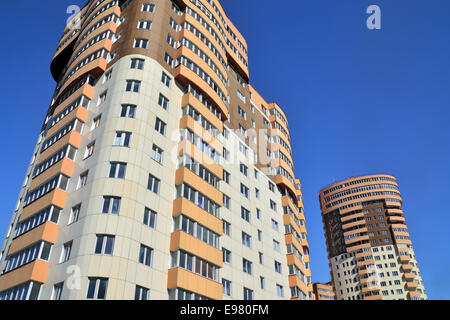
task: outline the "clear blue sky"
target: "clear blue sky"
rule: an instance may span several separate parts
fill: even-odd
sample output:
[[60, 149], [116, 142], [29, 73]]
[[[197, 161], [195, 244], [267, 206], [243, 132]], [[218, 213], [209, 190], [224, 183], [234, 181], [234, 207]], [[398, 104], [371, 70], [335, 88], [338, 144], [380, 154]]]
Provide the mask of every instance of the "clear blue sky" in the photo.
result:
[[[247, 39], [249, 47], [251, 83], [269, 101], [277, 101], [284, 109], [289, 119], [297, 175], [302, 180], [311, 252], [311, 264], [314, 281], [329, 281], [329, 271], [318, 199], [319, 189], [350, 176], [378, 173], [390, 173], [398, 178], [404, 202], [404, 211], [426, 288], [431, 299], [450, 299], [450, 243], [448, 202], [450, 198], [450, 57], [450, 0], [407, 0], [385, 1], [348, 0], [342, 1], [327, 0], [289, 1], [223, 0], [224, 7], [234, 23]], [[49, 71], [49, 65], [67, 17], [66, 8], [72, 4], [84, 5], [85, 0], [31, 1], [18, 0], [2, 2], [4, 14], [0, 22], [3, 32], [0, 59], [3, 122], [0, 128], [3, 139], [3, 156], [0, 160], [3, 185], [0, 197], [0, 233], [4, 236], [34, 146], [55, 86]], [[369, 31], [366, 27], [366, 8], [373, 4], [380, 5], [382, 12], [382, 31]]]

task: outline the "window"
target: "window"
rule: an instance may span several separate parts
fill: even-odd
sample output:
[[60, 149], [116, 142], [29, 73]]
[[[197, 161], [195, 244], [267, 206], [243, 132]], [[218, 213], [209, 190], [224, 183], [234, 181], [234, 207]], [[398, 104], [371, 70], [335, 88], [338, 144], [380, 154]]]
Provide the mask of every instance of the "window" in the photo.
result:
[[262, 231], [260, 230], [258, 230], [258, 241], [262, 241]]
[[253, 290], [251, 290], [247, 288], [244, 287], [243, 292], [244, 290], [244, 300], [253, 300]]
[[102, 300], [106, 299], [106, 295], [108, 283], [108, 279], [106, 278], [88, 278], [89, 283], [88, 286], [87, 299], [97, 299]]
[[281, 263], [280, 263], [277, 261], [274, 262], [275, 266], [275, 270], [276, 272], [281, 274], [282, 272], [282, 268]]
[[86, 187], [88, 176], [88, 171], [87, 171], [83, 173], [82, 173], [79, 178], [78, 187], [77, 185], [77, 190], [83, 188], [85, 185]]
[[60, 264], [61, 263], [67, 262], [70, 258], [72, 247], [72, 243], [73, 243], [72, 241], [63, 245], [63, 248], [60, 260]]
[[132, 133], [126, 132], [116, 132], [116, 135], [113, 144], [113, 146], [117, 146], [128, 147], [130, 146], [131, 134]]
[[246, 274], [252, 275], [252, 262], [249, 261], [245, 259], [243, 259], [243, 272], [248, 273]]
[[152, 260], [153, 249], [144, 245], [141, 244], [140, 248], [139, 259], [139, 263], [143, 264], [147, 266], [151, 266]]
[[270, 200], [270, 208], [275, 211], [277, 211], [277, 207], [276, 203], [272, 200]]
[[127, 164], [126, 163], [112, 162], [110, 164], [109, 178], [125, 179], [125, 176]]
[[176, 31], [178, 31], [178, 26], [174, 19], [171, 17], [170, 16], [169, 25]]
[[77, 222], [79, 218], [81, 206], [81, 204], [77, 204], [79, 205], [73, 207], [71, 211], [71, 214], [69, 220], [69, 224], [71, 224]]
[[231, 174], [228, 172], [224, 170], [223, 171], [223, 179], [225, 183], [230, 184], [231, 178]]
[[97, 106], [101, 104], [106, 101], [107, 95], [107, 91], [103, 92], [101, 95], [100, 93], [99, 99], [97, 105]]
[[54, 285], [52, 297], [52, 300], [61, 300], [63, 287], [64, 286], [64, 282], [60, 283], [59, 283], [55, 285]]
[[275, 192], [275, 185], [269, 181], [269, 190], [273, 192]]
[[93, 155], [95, 147], [95, 142], [93, 142], [89, 144], [86, 148], [85, 155], [84, 154], [84, 159], [86, 159]]
[[284, 297], [283, 286], [277, 284], [276, 286], [277, 292], [277, 296], [282, 297]]
[[246, 113], [239, 105], [238, 107], [238, 113], [245, 121], [246, 119]]
[[133, 46], [133, 48], [137, 48], [146, 49], [148, 48], [148, 40], [146, 39], [135, 39]]
[[148, 300], [149, 293], [149, 289], [136, 285], [135, 293], [135, 297], [134, 300]]
[[160, 94], [159, 97], [158, 104], [165, 110], [167, 110], [169, 106], [169, 101], [164, 95]]
[[104, 199], [102, 213], [105, 214], [119, 214], [121, 201], [121, 198], [117, 197], [113, 197], [106, 196]]
[[122, 104], [121, 109], [120, 117], [129, 118], [135, 118], [136, 112], [136, 105], [123, 105]]
[[157, 213], [151, 209], [145, 208], [144, 217], [143, 223], [151, 228], [155, 229], [156, 225], [156, 223]]
[[161, 82], [165, 85], [170, 88], [171, 80], [171, 78], [164, 72], [162, 72]]
[[110, 80], [112, 76], [112, 71], [114, 70], [109, 70], [109, 71], [105, 73], [103, 80], [103, 83], [105, 83], [109, 80]]
[[141, 81], [133, 80], [127, 80], [126, 83], [126, 92], [134, 92], [138, 93], [140, 89]]
[[261, 289], [265, 289], [265, 278], [264, 277], [260, 277], [260, 285]]
[[134, 69], [143, 70], [144, 66], [145, 60], [136, 58], [132, 58], [131, 61], [130, 69]]
[[152, 175], [150, 173], [148, 181], [148, 189], [154, 193], [157, 194], [159, 193], [160, 184], [160, 180]]
[[223, 294], [226, 296], [231, 297], [231, 281], [230, 281], [223, 279], [222, 280], [223, 290]]
[[97, 254], [112, 255], [114, 246], [115, 238], [114, 236], [106, 235], [97, 235], [97, 237], [95, 249], [95, 254]]
[[228, 250], [224, 248], [222, 248], [223, 256], [223, 262], [229, 264], [231, 264], [231, 251]]
[[142, 12], [148, 12], [152, 13], [154, 12], [155, 6], [154, 4], [146, 3], [142, 5]]
[[176, 44], [176, 42], [173, 37], [169, 34], [168, 33], [166, 40], [169, 45], [174, 48], [175, 48]]
[[242, 232], [242, 244], [250, 248], [251, 248], [251, 236], [247, 234], [244, 232]]
[[245, 165], [241, 163], [240, 166], [240, 172], [246, 176], [247, 178], [248, 174], [248, 167]]
[[154, 143], [152, 150], [152, 159], [161, 164], [163, 161], [163, 150], [156, 145]]
[[91, 126], [91, 131], [94, 130], [99, 127], [101, 120], [101, 115], [97, 116], [97, 117], [93, 119], [92, 128]]
[[279, 227], [278, 222], [273, 219], [272, 220], [272, 229], [276, 231], [279, 231]]
[[273, 246], [275, 251], [279, 252], [281, 251], [280, 244], [278, 241], [274, 240], [273, 241]]
[[248, 210], [243, 207], [241, 207], [241, 215], [242, 219], [243, 219], [248, 222], [250, 222], [250, 211]]
[[224, 194], [223, 195], [223, 204], [224, 202], [223, 206], [229, 210], [231, 210], [231, 198]]
[[165, 55], [164, 60], [166, 62], [167, 66], [168, 64], [172, 69], [174, 60], [166, 51]]
[[142, 20], [138, 21], [138, 27], [136, 28], [141, 29], [151, 30], [152, 25], [152, 21], [146, 20]]
[[260, 197], [260, 192], [258, 188], [255, 188], [255, 196], [258, 200]]
[[248, 199], [249, 199], [249, 188], [247, 187], [243, 184], [241, 184], [240, 189], [241, 194]]
[[225, 235], [230, 236], [231, 236], [231, 224], [224, 220], [223, 223], [223, 231]]
[[264, 258], [263, 253], [259, 252], [258, 253], [259, 259], [259, 263], [262, 264], [263, 264]]
[[166, 127], [167, 127], [166, 123], [165, 123], [158, 118], [156, 118], [155, 126], [155, 130], [161, 134], [161, 135], [165, 135], [166, 131]]

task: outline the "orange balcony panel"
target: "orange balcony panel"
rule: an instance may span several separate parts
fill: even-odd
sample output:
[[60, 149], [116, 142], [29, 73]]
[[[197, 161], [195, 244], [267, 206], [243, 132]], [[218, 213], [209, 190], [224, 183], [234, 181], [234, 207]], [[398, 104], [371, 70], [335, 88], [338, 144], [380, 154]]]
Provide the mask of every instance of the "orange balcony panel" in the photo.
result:
[[88, 48], [81, 54], [68, 66], [68, 70], [70, 70], [74, 67], [80, 62], [93, 53], [103, 48], [107, 50], [109, 52], [111, 52], [112, 45], [112, 41], [110, 39], [106, 38], [96, 43]]
[[223, 224], [222, 220], [214, 216], [196, 205], [188, 200], [184, 198], [179, 198], [174, 200], [173, 207], [173, 216], [178, 216], [179, 214], [183, 214], [190, 218], [194, 220], [218, 234], [223, 235]]
[[412, 242], [410, 240], [406, 239], [398, 239], [400, 240], [395, 240], [395, 242], [397, 245], [400, 244], [408, 245], [412, 245]]
[[421, 295], [419, 292], [415, 291], [409, 291], [408, 294], [409, 297], [420, 297]]
[[19, 223], [25, 220], [36, 213], [42, 210], [51, 205], [54, 205], [60, 208], [64, 208], [66, 197], [67, 196], [66, 192], [59, 189], [55, 189], [37, 200], [33, 202], [24, 208], [20, 217], [19, 218]]
[[[288, 244], [293, 244], [301, 253], [302, 251], [302, 244], [297, 240], [293, 234], [286, 234], [285, 237], [285, 243]], [[306, 259], [305, 258], [305, 262], [308, 262], [310, 261], [306, 261]], [[306, 257], [305, 255], [304, 258]]]
[[242, 77], [243, 77], [245, 81], [249, 81], [249, 72], [247, 67], [236, 55], [236, 54], [229, 49], [227, 47], [227, 57], [228, 59], [233, 65], [237, 70]]
[[305, 275], [307, 271], [302, 261], [298, 259], [296, 255], [294, 254], [288, 254], [287, 257], [287, 264], [290, 265], [296, 265]]
[[199, 76], [194, 72], [183, 65], [179, 65], [174, 71], [174, 75], [177, 80], [183, 84], [186, 84], [190, 82], [194, 83], [205, 95], [209, 100], [214, 101], [218, 108], [218, 109], [222, 114], [222, 119], [228, 119], [228, 109], [225, 103], [213, 89]]
[[364, 296], [363, 300], [371, 301], [376, 300], [382, 300], [382, 296], [378, 294], [374, 295], [368, 296]]
[[29, 190], [33, 190], [35, 189], [59, 173], [65, 174], [66, 176], [71, 177], [75, 166], [75, 162], [67, 158], [63, 158], [62, 160], [50, 167], [39, 175], [34, 178], [30, 184]]
[[351, 235], [364, 232], [367, 233], [368, 231], [368, 230], [364, 225], [364, 227], [357, 229], [346, 232], [344, 232], [343, 236], [345, 237]]
[[176, 185], [180, 184], [184, 182], [191, 186], [216, 203], [220, 206], [224, 205], [223, 204], [223, 195], [220, 191], [209, 184], [190, 170], [184, 167], [182, 167], [176, 171], [175, 182]]
[[358, 266], [363, 266], [373, 264], [375, 264], [375, 260], [371, 259], [369, 260], [357, 261], [357, 266], [360, 267]]
[[223, 151], [223, 144], [211, 134], [206, 130], [197, 122], [191, 117], [189, 115], [185, 115], [180, 121], [180, 129], [187, 128], [188, 128], [200, 137], [220, 154], [222, 155]]
[[388, 209], [385, 211], [389, 214], [399, 214], [403, 216], [403, 212], [402, 209]]
[[216, 248], [211, 246], [200, 240], [182, 231], [179, 231], [172, 233], [171, 238], [170, 250], [174, 251], [178, 249], [181, 249], [190, 253], [219, 267], [223, 267], [223, 260], [222, 251]]
[[369, 256], [373, 254], [373, 252], [371, 251], [362, 251], [364, 252], [357, 253], [355, 256], [356, 259], [364, 258], [365, 256]]
[[408, 281], [411, 281], [417, 276], [413, 273], [407, 272], [403, 274], [404, 279]]
[[358, 270], [358, 275], [362, 276], [367, 275], [371, 273], [375, 272], [378, 270], [375, 268], [370, 268], [366, 269], [362, 269]]
[[345, 244], [349, 245], [350, 244], [361, 241], [369, 240], [369, 236], [368, 235], [365, 235], [361, 236], [354, 238], [346, 240], [345, 239]]
[[55, 109], [53, 115], [57, 115], [61, 112], [68, 106], [72, 103], [73, 103], [75, 99], [83, 95], [87, 97], [88, 99], [92, 100], [95, 90], [90, 84], [86, 83], [78, 89], [73, 93], [72, 93], [70, 97], [66, 99], [59, 105]]
[[361, 291], [363, 292], [361, 293], [376, 292], [380, 290], [380, 287], [376, 286], [370, 286], [366, 287], [363, 287]]
[[410, 256], [399, 256], [398, 258], [399, 260], [402, 264], [409, 263], [410, 259], [411, 260]]
[[365, 220], [359, 220], [354, 222], [343, 224], [342, 227], [344, 229], [348, 229], [359, 226], [361, 228], [365, 226], [366, 224]]
[[309, 291], [307, 286], [298, 276], [294, 275], [289, 275], [288, 279], [289, 285], [290, 287], [294, 287], [296, 286], [300, 288], [304, 293], [308, 293], [308, 291]]
[[214, 281], [180, 268], [174, 268], [169, 270], [168, 275], [168, 280], [167, 289], [178, 287], [198, 294], [214, 300], [222, 300], [223, 296], [223, 289], [222, 285]]
[[409, 291], [415, 291], [417, 289], [418, 285], [416, 282], [406, 282], [405, 285], [405, 289]]
[[187, 154], [195, 160], [200, 163], [204, 166], [211, 172], [218, 177], [221, 178], [223, 177], [223, 167], [212, 159], [212, 158], [208, 156], [198, 148], [190, 142], [186, 140], [184, 140], [178, 144], [178, 155]]
[[284, 214], [283, 217], [283, 221], [284, 225], [288, 225], [290, 224], [298, 234], [301, 234], [301, 231], [297, 224], [295, 222], [293, 218], [288, 214]]
[[51, 128], [47, 131], [46, 137], [51, 137], [61, 129], [71, 122], [72, 120], [77, 119], [81, 120], [82, 122], [86, 123], [88, 115], [88, 110], [81, 106], [78, 106], [77, 108], [73, 110], [61, 120], [57, 123]]
[[86, 44], [94, 38], [100, 34], [108, 30], [109, 30], [113, 33], [117, 33], [117, 24], [113, 21], [109, 21], [111, 22], [106, 23], [97, 29], [90, 35], [83, 40], [82, 42], [78, 43], [74, 49], [74, 52], [76, 52]]
[[407, 264], [401, 264], [400, 267], [403, 272], [407, 273], [413, 269], [413, 265], [412, 267], [409, 263]]
[[49, 266], [49, 263], [41, 260], [36, 260], [32, 262], [14, 270], [0, 276], [0, 292], [31, 280], [32, 281], [43, 283], [46, 281], [47, 274]]
[[223, 122], [219, 119], [191, 93], [186, 93], [182, 98], [182, 106], [190, 105], [195, 108], [198, 112], [202, 114], [202, 116], [206, 119], [215, 127], [220, 131], [223, 132]]
[[40, 226], [27, 232], [16, 238], [12, 242], [8, 254], [11, 255], [41, 240], [55, 244], [58, 231], [58, 225], [51, 222], [47, 222]]
[[341, 221], [343, 224], [348, 221], [355, 219], [362, 218], [364, 218], [364, 214], [362, 213], [357, 213], [344, 217], [341, 216]]
[[291, 193], [294, 198], [296, 198], [295, 186], [293, 185], [291, 181], [284, 176], [280, 174], [280, 175], [275, 176], [273, 180], [274, 180], [275, 184], [286, 187]]

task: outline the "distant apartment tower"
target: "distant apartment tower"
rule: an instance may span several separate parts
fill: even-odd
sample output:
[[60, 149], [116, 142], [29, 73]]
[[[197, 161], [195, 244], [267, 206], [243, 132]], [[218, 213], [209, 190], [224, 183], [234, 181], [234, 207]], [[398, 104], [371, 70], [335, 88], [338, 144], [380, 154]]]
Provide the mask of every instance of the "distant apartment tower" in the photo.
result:
[[282, 109], [275, 103], [267, 103], [249, 84], [247, 43], [230, 21], [217, 0], [136, 0], [130, 1], [90, 0], [66, 26], [51, 64], [51, 72], [57, 84], [52, 101], [45, 118], [8, 231], [0, 251], [0, 299], [109, 299], [247, 299], [312, 299], [312, 290], [308, 244], [300, 181], [295, 177], [288, 121]]
[[313, 282], [313, 294], [314, 300], [321, 301], [331, 300], [335, 300], [335, 291], [334, 293], [332, 282], [324, 283], [315, 282], [314, 284]]
[[402, 209], [402, 200], [398, 185], [395, 177], [388, 175], [371, 175], [348, 179], [334, 184], [320, 191], [319, 195], [331, 273], [337, 300], [412, 300], [427, 299], [426, 293]]

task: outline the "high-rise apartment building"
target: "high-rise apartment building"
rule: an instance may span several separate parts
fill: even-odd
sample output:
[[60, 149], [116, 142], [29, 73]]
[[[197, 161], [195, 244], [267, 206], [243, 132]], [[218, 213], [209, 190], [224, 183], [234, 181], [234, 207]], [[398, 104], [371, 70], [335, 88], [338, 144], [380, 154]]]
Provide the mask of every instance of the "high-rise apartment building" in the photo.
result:
[[397, 180], [391, 175], [371, 175], [348, 179], [334, 184], [320, 191], [319, 195], [331, 273], [337, 300], [393, 300], [408, 299], [412, 300], [427, 299], [426, 293], [402, 209], [402, 200]]
[[0, 299], [311, 299], [312, 291], [308, 244], [300, 181], [295, 177], [288, 121], [282, 109], [275, 103], [268, 103], [249, 85], [247, 42], [229, 20], [218, 0], [90, 0], [66, 26], [51, 64], [51, 72], [57, 85], [45, 118], [7, 234], [0, 251]]
[[335, 300], [335, 295], [333, 287], [332, 282], [324, 283], [314, 282], [313, 285], [313, 294], [314, 300], [319, 301]]

